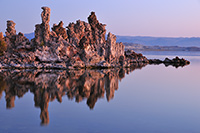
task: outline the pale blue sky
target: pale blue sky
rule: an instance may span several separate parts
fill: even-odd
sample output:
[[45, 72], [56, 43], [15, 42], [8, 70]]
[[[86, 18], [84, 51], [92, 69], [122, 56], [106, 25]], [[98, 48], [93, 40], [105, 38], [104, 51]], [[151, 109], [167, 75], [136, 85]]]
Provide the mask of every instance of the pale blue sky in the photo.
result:
[[17, 32], [29, 33], [34, 31], [35, 27], [35, 24], [41, 23], [41, 19], [40, 15], [42, 10], [41, 9], [42, 6], [47, 6], [51, 8], [51, 15], [50, 28], [54, 23], [58, 23], [61, 19], [66, 27], [70, 22], [74, 22], [79, 19], [86, 21], [91, 11], [95, 11], [98, 18], [100, 22], [106, 24], [107, 32], [111, 32], [117, 35], [143, 36], [182, 37], [200, 37], [200, 0], [98, 0], [100, 1], [94, 0], [0, 0], [0, 13], [1, 11], [0, 20], [0, 31], [5, 33], [7, 20], [13, 20], [16, 24], [16, 28]]

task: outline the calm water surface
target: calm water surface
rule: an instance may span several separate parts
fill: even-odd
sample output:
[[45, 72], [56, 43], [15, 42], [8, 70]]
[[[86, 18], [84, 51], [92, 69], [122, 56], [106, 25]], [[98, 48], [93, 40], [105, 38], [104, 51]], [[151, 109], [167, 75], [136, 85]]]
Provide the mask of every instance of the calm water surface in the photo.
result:
[[191, 61], [191, 64], [182, 68], [175, 68], [171, 66], [166, 67], [163, 65], [149, 65], [135, 69], [117, 70], [103, 70], [61, 71], [54, 72], [50, 71], [43, 72], [39, 71], [17, 72], [19, 71], [1, 72], [0, 76], [0, 132], [63, 132], [76, 133], [80, 132], [84, 133], [121, 132], [154, 133], [200, 133], [200, 57], [200, 53], [190, 53], [186, 52], [178, 53], [161, 53], [143, 52], [149, 58], [157, 58], [164, 59], [166, 56], [172, 58], [178, 55]]

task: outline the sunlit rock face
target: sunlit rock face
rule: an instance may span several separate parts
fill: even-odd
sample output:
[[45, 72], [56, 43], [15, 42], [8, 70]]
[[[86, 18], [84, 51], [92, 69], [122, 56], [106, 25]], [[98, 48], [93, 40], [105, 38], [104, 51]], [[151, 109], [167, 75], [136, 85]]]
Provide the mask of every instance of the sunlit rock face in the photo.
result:
[[126, 56], [124, 56], [124, 45], [121, 43], [116, 43], [116, 36], [111, 33], [108, 34], [107, 41], [105, 37], [106, 33], [105, 24], [100, 23], [95, 14], [95, 12], [91, 12], [88, 18], [88, 22], [78, 20], [74, 23], [75, 22], [70, 23], [64, 29], [64, 24], [61, 20], [58, 24], [54, 24], [51, 32], [49, 23], [50, 21], [51, 9], [47, 7], [42, 7], [42, 11], [41, 16], [42, 24], [35, 24], [35, 38], [30, 41], [25, 37], [23, 33], [16, 34], [15, 26], [16, 24], [12, 21], [7, 21], [7, 28], [6, 35], [5, 39], [8, 45], [7, 55], [6, 53], [4, 57], [1, 56], [1, 62], [0, 68], [15, 68], [19, 69], [24, 68], [28, 69], [32, 68], [41, 69], [64, 69], [87, 68], [102, 68], [125, 67], [130, 66], [130, 61], [126, 60]]
[[137, 66], [131, 68], [123, 69], [114, 69], [92, 70], [84, 70], [86, 69], [78, 70], [63, 71], [59, 70], [31, 70], [15, 71], [17, 70], [9, 71], [0, 71], [0, 99], [3, 92], [5, 92], [6, 106], [9, 110], [15, 106], [15, 101], [16, 97], [21, 98], [27, 93], [29, 92], [33, 93], [34, 97], [34, 103], [35, 107], [39, 107], [41, 110], [40, 116], [41, 120], [41, 124], [48, 124], [50, 120], [49, 119], [48, 106], [50, 101], [56, 100], [61, 103], [64, 96], [66, 96], [71, 100], [75, 99], [76, 102], [86, 101], [87, 104], [90, 109], [94, 108], [97, 101], [102, 98], [106, 97], [107, 101], [109, 101], [114, 98], [114, 94], [117, 89], [118, 91], [118, 82], [124, 78], [125, 74], [130, 72], [136, 69], [144, 67], [143, 65]]
[[[106, 40], [105, 36], [106, 34], [105, 24], [100, 23], [96, 16], [95, 12], [91, 12], [88, 18], [88, 22], [86, 22], [79, 20], [75, 22], [69, 23], [65, 30], [64, 24], [61, 20], [59, 24], [54, 24], [51, 32], [49, 23], [50, 21], [50, 15], [51, 9], [48, 7], [42, 7], [42, 11], [41, 15], [42, 23], [35, 26], [35, 38], [30, 41], [20, 32], [16, 35], [15, 24], [12, 20], [7, 21], [6, 37], [4, 38], [7, 44], [7, 51], [0, 56], [0, 69], [7, 69], [11, 68], [20, 69], [24, 68], [29, 69], [70, 69], [93, 68], [116, 68], [129, 67], [134, 66], [141, 63], [148, 64], [149, 60], [144, 56], [142, 54], [138, 54], [131, 50], [124, 51], [124, 44], [116, 42], [116, 36], [109, 32]], [[184, 64], [189, 64], [187, 63], [181, 63]], [[152, 60], [149, 61], [153, 62]]]
[[105, 37], [106, 31], [105, 26], [107, 25], [100, 23], [99, 22], [95, 14], [95, 12], [91, 12], [91, 15], [88, 17], [88, 21], [91, 27], [93, 39], [94, 42], [92, 43], [99, 45], [97, 44], [101, 44], [105, 43]]
[[113, 61], [111, 60], [116, 59], [118, 63], [120, 58], [120, 57], [124, 57], [124, 45], [121, 43], [116, 43], [116, 36], [109, 32], [108, 34], [107, 41], [107, 49], [105, 49], [106, 51], [106, 59], [110, 61]]
[[61, 21], [60, 22], [58, 25], [54, 24], [52, 28], [52, 32], [53, 30], [55, 32], [57, 36], [62, 36], [64, 40], [65, 38], [65, 41], [68, 37], [67, 33], [65, 28], [63, 28], [64, 23]]

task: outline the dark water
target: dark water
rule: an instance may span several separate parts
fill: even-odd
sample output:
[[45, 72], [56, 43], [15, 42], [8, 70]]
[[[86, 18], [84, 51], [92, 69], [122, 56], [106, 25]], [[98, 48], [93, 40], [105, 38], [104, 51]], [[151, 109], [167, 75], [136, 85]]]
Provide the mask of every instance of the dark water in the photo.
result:
[[[97, 70], [65, 71], [0, 71], [0, 132], [63, 132], [76, 133], [80, 132], [85, 133], [95, 132], [99, 133], [106, 132], [115, 132], [160, 133], [196, 133], [200, 132], [200, 61], [200, 56], [195, 54], [190, 54], [184, 53], [180, 56], [192, 61], [189, 66], [175, 68], [171, 66], [167, 67], [163, 65], [159, 65], [135, 66], [135, 68], [127, 69]], [[169, 58], [173, 57], [177, 54], [169, 53], [165, 55], [154, 53], [142, 53], [149, 58], [163, 58], [167, 55]]]

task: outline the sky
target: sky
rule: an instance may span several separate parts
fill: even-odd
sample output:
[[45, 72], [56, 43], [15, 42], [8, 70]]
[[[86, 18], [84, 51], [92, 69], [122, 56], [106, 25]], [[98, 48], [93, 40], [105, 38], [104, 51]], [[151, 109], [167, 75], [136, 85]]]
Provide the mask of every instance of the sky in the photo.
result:
[[54, 23], [58, 24], [61, 19], [64, 23], [64, 26], [67, 26], [70, 22], [74, 22], [79, 19], [87, 22], [87, 17], [89, 16], [91, 11], [95, 11], [97, 17], [100, 22], [107, 25], [106, 27], [107, 31], [112, 33], [116, 35], [131, 36], [144, 36], [167, 37], [200, 37], [200, 0], [97, 0], [31, 0], [0, 0], [0, 31], [5, 33], [6, 29], [6, 20], [13, 20], [16, 24], [16, 28], [17, 32], [28, 33], [34, 32], [35, 28], [35, 24], [41, 24], [41, 17], [40, 15], [42, 11], [41, 6], [47, 6], [51, 8], [51, 14], [50, 27], [52, 27]]

